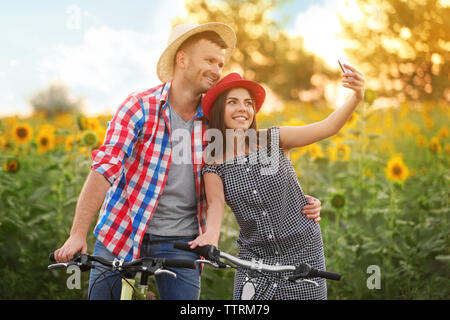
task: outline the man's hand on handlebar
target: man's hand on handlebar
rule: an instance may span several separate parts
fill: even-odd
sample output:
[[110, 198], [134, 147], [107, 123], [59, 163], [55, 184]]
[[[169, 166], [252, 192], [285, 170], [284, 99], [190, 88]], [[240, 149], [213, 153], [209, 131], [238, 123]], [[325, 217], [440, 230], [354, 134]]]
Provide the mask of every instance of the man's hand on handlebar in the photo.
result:
[[86, 238], [81, 236], [75, 235], [71, 235], [67, 240], [62, 247], [54, 252], [54, 256], [57, 263], [61, 263], [66, 262], [73, 259], [74, 255], [77, 253], [87, 253], [87, 245]]

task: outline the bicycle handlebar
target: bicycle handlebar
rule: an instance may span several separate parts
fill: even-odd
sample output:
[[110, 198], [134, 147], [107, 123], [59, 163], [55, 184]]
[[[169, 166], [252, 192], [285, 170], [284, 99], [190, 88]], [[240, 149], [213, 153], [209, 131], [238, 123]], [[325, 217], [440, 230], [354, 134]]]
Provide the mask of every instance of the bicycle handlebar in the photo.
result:
[[220, 251], [214, 246], [213, 245], [199, 246], [193, 249], [191, 249], [189, 244], [184, 242], [174, 242], [173, 246], [174, 248], [186, 251], [193, 252], [209, 260], [210, 260], [214, 261], [220, 257]]
[[309, 264], [303, 263], [298, 266], [286, 265], [268, 265], [258, 261], [251, 261], [243, 260], [227, 253], [222, 252], [212, 245], [208, 245], [191, 249], [187, 243], [179, 242], [175, 242], [173, 247], [181, 250], [190, 251], [199, 254], [207, 259], [223, 265], [219, 258], [225, 259], [243, 268], [247, 269], [260, 271], [270, 273], [278, 273], [288, 271], [293, 271], [293, 275], [288, 279], [294, 281], [300, 278], [308, 278], [319, 277], [339, 281], [342, 276], [338, 273], [324, 271], [313, 268]]
[[312, 267], [308, 264], [304, 263], [297, 267], [294, 273], [294, 277], [309, 277], [307, 278], [318, 277], [323, 278], [331, 280], [339, 281], [341, 277], [342, 276], [338, 273], [326, 271], [316, 269]]
[[[72, 264], [81, 266], [86, 268], [82, 271], [89, 270], [91, 266], [90, 262], [94, 261], [99, 263], [107, 267], [111, 267], [119, 269], [124, 269], [133, 267], [146, 266], [150, 266], [158, 264], [162, 267], [186, 268], [193, 269], [197, 269], [197, 263], [193, 260], [180, 259], [160, 258], [152, 258], [146, 257], [135, 260], [128, 262], [122, 260], [116, 259], [111, 261], [99, 256], [90, 255], [86, 254], [76, 254], [74, 258], [66, 264], [68, 265]], [[56, 262], [54, 257], [54, 253], [50, 253], [49, 258], [50, 262]]]

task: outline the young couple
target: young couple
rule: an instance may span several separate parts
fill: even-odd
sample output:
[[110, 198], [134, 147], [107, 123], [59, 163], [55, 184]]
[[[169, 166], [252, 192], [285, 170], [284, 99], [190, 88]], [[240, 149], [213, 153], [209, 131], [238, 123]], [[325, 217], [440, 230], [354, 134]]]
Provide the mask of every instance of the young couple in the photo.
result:
[[[200, 25], [178, 25], [171, 32], [167, 47], [158, 61], [157, 74], [163, 84], [145, 91], [131, 94], [120, 106], [109, 123], [104, 144], [92, 153], [92, 166], [78, 200], [70, 236], [60, 249], [54, 252], [57, 262], [68, 261], [77, 252], [87, 253], [86, 238], [92, 221], [100, 208], [100, 213], [93, 233], [97, 239], [93, 253], [109, 259], [120, 258], [128, 261], [142, 256], [199, 259], [196, 254], [174, 249], [173, 241], [185, 241], [193, 247], [209, 244], [218, 245], [225, 201], [230, 206], [240, 226], [238, 242], [240, 258], [262, 260], [266, 263], [298, 264], [305, 261], [320, 269], [325, 269], [322, 240], [319, 225], [321, 204], [318, 199], [304, 195], [288, 157], [290, 149], [310, 144], [336, 134], [364, 96], [364, 78], [358, 71], [348, 66], [351, 72], [344, 75], [344, 86], [356, 91], [353, 96], [325, 120], [302, 127], [275, 127], [260, 131], [256, 145], [248, 142], [238, 143], [241, 134], [256, 129], [255, 116], [262, 106], [265, 96], [264, 89], [257, 83], [245, 80], [233, 73], [221, 78], [223, 68], [235, 48], [236, 36], [230, 27], [221, 23], [207, 23]], [[165, 275], [156, 276], [157, 286], [161, 299], [198, 299], [200, 292], [200, 270], [175, 269], [177, 280]], [[326, 299], [326, 282], [319, 280], [319, 288], [306, 284], [276, 283], [270, 286], [258, 277], [255, 286], [266, 289], [256, 299]], [[120, 298], [121, 279], [113, 273], [102, 273], [93, 269], [90, 280], [90, 299]], [[226, 129], [236, 129], [236, 135], [224, 139], [223, 150], [215, 150], [214, 162], [205, 164], [203, 154], [208, 147], [205, 138], [210, 128], [225, 133]], [[171, 135], [177, 129], [187, 130], [191, 133], [191, 148], [183, 155], [191, 160], [183, 163], [172, 161], [174, 148], [181, 142]], [[236, 272], [234, 298], [239, 300], [246, 275]], [[277, 160], [275, 170], [267, 170], [267, 156]]]

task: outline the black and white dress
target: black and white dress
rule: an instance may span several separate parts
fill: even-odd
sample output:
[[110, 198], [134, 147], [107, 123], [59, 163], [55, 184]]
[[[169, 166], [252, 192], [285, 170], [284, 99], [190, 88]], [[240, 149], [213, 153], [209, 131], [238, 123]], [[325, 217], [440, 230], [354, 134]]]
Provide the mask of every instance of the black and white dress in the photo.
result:
[[[212, 172], [218, 174], [223, 181], [225, 200], [233, 212], [240, 227], [240, 232], [237, 242], [239, 249], [239, 258], [251, 261], [255, 259], [266, 264], [295, 265], [302, 263], [307, 263], [320, 270], [325, 270], [325, 263], [321, 231], [319, 224], [305, 217], [302, 213], [302, 208], [308, 204], [291, 162], [279, 146], [279, 127], [273, 127], [268, 130], [268, 144], [249, 154], [232, 159], [218, 165], [204, 165], [202, 173]], [[308, 299], [312, 300], [327, 299], [326, 281], [321, 278], [311, 278], [320, 285], [304, 282], [298, 284], [271, 277], [260, 276], [253, 274], [249, 277], [255, 286], [255, 299], [268, 300]], [[235, 274], [234, 293], [234, 300], [241, 300], [243, 287], [248, 275], [242, 270], [238, 269]]]

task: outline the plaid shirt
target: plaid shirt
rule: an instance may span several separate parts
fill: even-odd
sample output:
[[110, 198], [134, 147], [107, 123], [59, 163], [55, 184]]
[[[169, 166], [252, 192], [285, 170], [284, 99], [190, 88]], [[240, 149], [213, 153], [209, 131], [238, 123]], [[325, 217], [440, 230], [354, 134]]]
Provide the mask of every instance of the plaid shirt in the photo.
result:
[[[165, 185], [171, 161], [170, 109], [166, 103], [170, 89], [171, 81], [151, 89], [129, 95], [117, 111], [109, 123], [104, 143], [99, 149], [93, 151], [91, 169], [100, 173], [110, 182], [111, 186], [102, 205], [94, 234], [113, 254], [128, 261], [139, 258], [141, 243], [149, 222], [157, 206]], [[192, 155], [197, 198], [197, 216], [199, 223], [199, 235], [205, 231], [206, 221], [206, 203], [203, 182], [201, 178], [202, 154], [204, 146], [203, 136], [206, 126], [203, 122], [203, 113], [199, 105], [194, 121], [194, 127], [191, 136]]]

